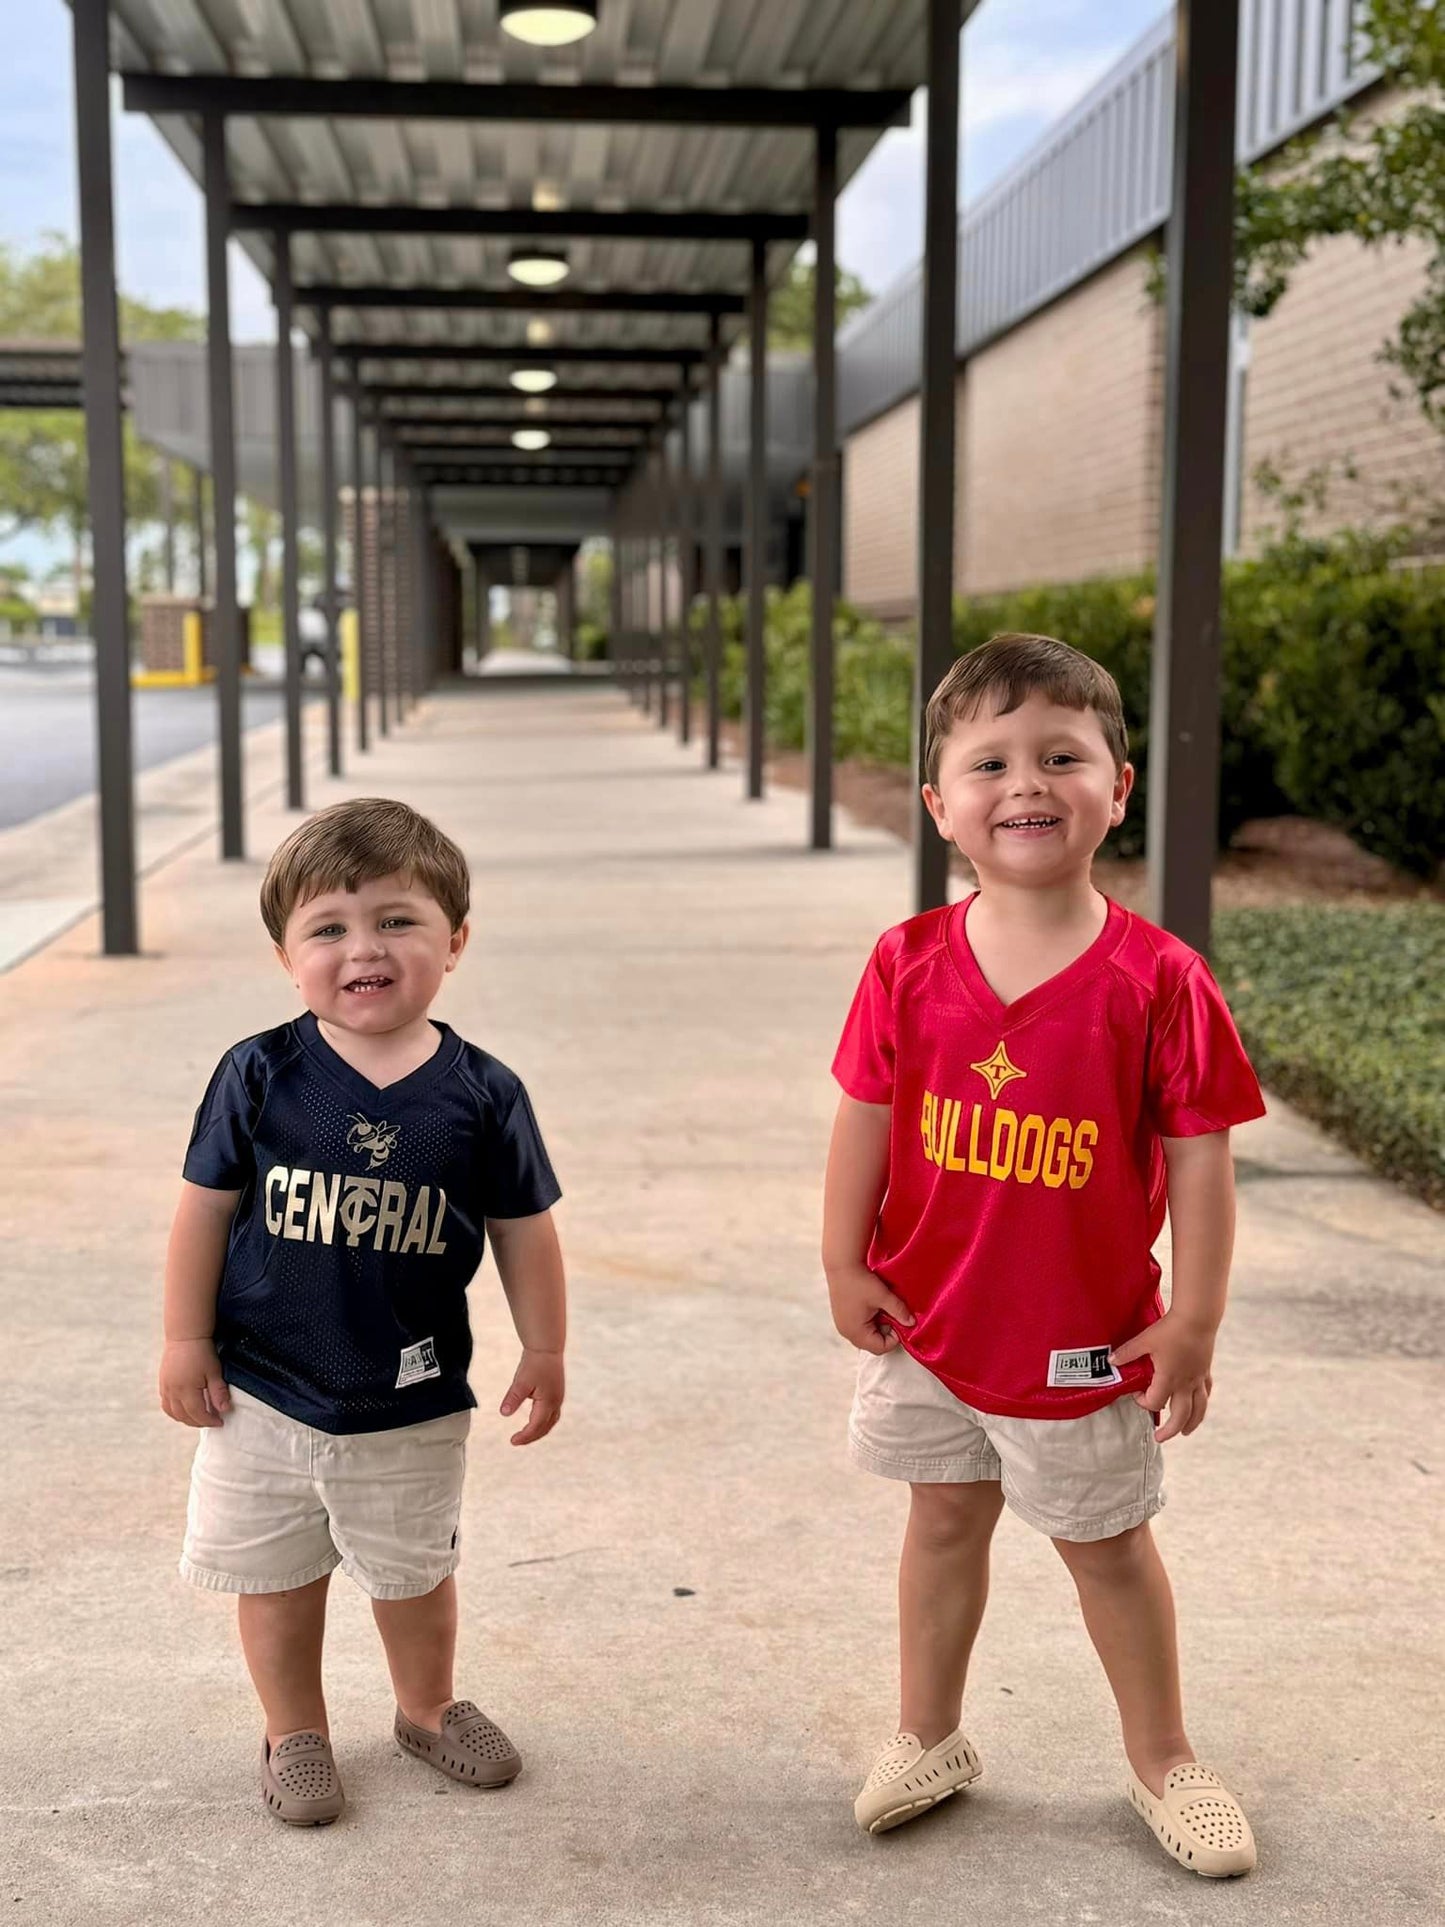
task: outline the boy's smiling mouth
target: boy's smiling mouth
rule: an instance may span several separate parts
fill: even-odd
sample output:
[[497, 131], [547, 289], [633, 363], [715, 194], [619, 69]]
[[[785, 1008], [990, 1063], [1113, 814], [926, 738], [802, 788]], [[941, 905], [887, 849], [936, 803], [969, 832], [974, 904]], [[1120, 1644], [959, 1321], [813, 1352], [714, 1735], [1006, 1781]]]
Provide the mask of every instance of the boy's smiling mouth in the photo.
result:
[[1017, 834], [1040, 835], [1047, 833], [1060, 824], [1061, 820], [1055, 816], [1042, 814], [1017, 816], [1005, 820], [994, 827], [998, 829]]
[[390, 987], [393, 981], [389, 976], [371, 976], [351, 981], [341, 987], [346, 991], [354, 995], [372, 995]]

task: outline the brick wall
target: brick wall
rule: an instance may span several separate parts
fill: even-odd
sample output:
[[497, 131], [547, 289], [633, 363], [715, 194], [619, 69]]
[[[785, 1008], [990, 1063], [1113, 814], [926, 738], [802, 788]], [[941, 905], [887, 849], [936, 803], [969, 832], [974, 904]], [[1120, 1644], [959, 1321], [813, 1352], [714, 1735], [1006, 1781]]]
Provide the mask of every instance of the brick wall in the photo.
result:
[[[1428, 425], [1408, 384], [1377, 358], [1380, 345], [1395, 334], [1399, 320], [1421, 285], [1426, 251], [1415, 246], [1371, 252], [1347, 236], [1323, 242], [1297, 272], [1286, 295], [1269, 319], [1252, 324], [1245, 396], [1241, 537], [1244, 549], [1255, 547], [1281, 514], [1251, 479], [1257, 466], [1266, 459], [1291, 483], [1328, 463], [1334, 465], [1322, 511], [1310, 511], [1303, 517], [1305, 530], [1324, 533], [1344, 525], [1397, 520], [1399, 498], [1423, 491], [1437, 500], [1445, 495], [1445, 439]], [[1358, 470], [1358, 481], [1344, 480], [1339, 467], [1346, 456]], [[1405, 390], [1398, 400], [1390, 395], [1392, 379]]]
[[843, 594], [851, 601], [886, 618], [911, 614], [917, 597], [918, 497], [920, 446], [920, 401], [916, 394], [847, 439], [843, 453]]
[[[1135, 568], [1152, 558], [1157, 540], [1162, 420], [1163, 316], [1145, 293], [1145, 257], [1139, 252], [1111, 266], [974, 357], [960, 372], [957, 394], [958, 482], [955, 535], [955, 581], [959, 591], [980, 593]], [[917, 594], [919, 402], [915, 395], [847, 440], [844, 455], [844, 594], [884, 618], [911, 614]]]
[[1067, 581], [1130, 569], [1152, 559], [1157, 540], [1161, 458], [1163, 314], [1145, 293], [1146, 257], [1138, 252], [1113, 264], [972, 358], [966, 369], [966, 426], [960, 470], [955, 565], [959, 589], [980, 594], [1046, 581]]

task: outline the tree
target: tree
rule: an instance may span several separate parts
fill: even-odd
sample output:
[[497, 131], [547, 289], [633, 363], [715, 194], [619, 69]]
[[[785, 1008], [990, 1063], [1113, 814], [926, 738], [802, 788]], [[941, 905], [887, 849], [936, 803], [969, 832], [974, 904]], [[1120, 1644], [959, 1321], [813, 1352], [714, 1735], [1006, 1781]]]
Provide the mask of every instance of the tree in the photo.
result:
[[[78, 411], [0, 411], [0, 544], [27, 529], [66, 529], [76, 546], [78, 580], [80, 548], [88, 525], [87, 468], [84, 419]], [[59, 234], [49, 234], [33, 254], [0, 242], [0, 339], [78, 343], [82, 337], [79, 250]], [[204, 339], [205, 325], [201, 316], [121, 297], [119, 311], [122, 341]], [[154, 521], [160, 513], [160, 458], [135, 438], [127, 422], [125, 432], [125, 485], [128, 516], [135, 526]]]
[[[813, 337], [816, 267], [814, 263], [801, 263], [795, 258], [791, 265], [787, 282], [772, 292], [769, 304], [768, 346], [779, 349], [812, 349]], [[836, 319], [839, 326], [853, 313], [868, 305], [872, 296], [858, 277], [838, 267], [835, 272]]]
[[1445, 433], [1445, 9], [1431, 0], [1365, 0], [1359, 29], [1365, 54], [1387, 83], [1408, 90], [1412, 98], [1405, 110], [1366, 127], [1355, 114], [1341, 113], [1316, 137], [1295, 143], [1267, 166], [1242, 170], [1237, 187], [1236, 238], [1236, 300], [1252, 316], [1268, 316], [1286, 292], [1291, 275], [1319, 239], [1352, 234], [1370, 248], [1419, 240], [1430, 250], [1424, 287], [1380, 352], [1413, 389], [1431, 425]]

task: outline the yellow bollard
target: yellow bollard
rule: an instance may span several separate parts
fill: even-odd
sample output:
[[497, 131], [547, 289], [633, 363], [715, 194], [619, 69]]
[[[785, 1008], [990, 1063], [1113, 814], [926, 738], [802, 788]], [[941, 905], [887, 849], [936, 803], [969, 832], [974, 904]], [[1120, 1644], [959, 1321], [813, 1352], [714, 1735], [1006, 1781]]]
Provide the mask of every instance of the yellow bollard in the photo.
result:
[[353, 607], [341, 613], [339, 625], [340, 637], [342, 694], [347, 700], [355, 701], [359, 694], [359, 656], [358, 613]]

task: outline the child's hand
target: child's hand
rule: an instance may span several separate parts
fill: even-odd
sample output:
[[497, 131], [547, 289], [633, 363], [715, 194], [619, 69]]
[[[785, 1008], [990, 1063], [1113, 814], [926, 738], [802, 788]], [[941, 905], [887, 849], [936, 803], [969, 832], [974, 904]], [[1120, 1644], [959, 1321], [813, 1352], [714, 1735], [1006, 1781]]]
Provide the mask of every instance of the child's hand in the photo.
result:
[[1152, 1360], [1153, 1375], [1147, 1391], [1135, 1394], [1135, 1403], [1157, 1414], [1169, 1404], [1169, 1420], [1156, 1431], [1156, 1441], [1161, 1443], [1177, 1435], [1189, 1435], [1203, 1423], [1212, 1389], [1211, 1367], [1215, 1335], [1214, 1328], [1184, 1321], [1172, 1311], [1111, 1352], [1111, 1362], [1120, 1367], [1146, 1355]]
[[858, 1348], [880, 1355], [897, 1348], [900, 1342], [897, 1332], [883, 1321], [884, 1316], [907, 1328], [916, 1323], [910, 1310], [882, 1279], [865, 1267], [829, 1273], [828, 1284], [831, 1308], [836, 1329], [851, 1344]]
[[222, 1416], [230, 1407], [230, 1395], [213, 1342], [209, 1339], [166, 1341], [161, 1356], [158, 1388], [162, 1410], [175, 1421], [195, 1427], [213, 1427], [222, 1424]]
[[513, 1435], [510, 1442], [514, 1445], [525, 1445], [543, 1437], [554, 1428], [560, 1417], [565, 1393], [565, 1373], [562, 1353], [537, 1351], [525, 1347], [510, 1388], [501, 1403], [500, 1412], [503, 1417], [511, 1417], [526, 1399], [531, 1399], [531, 1411], [524, 1429]]

